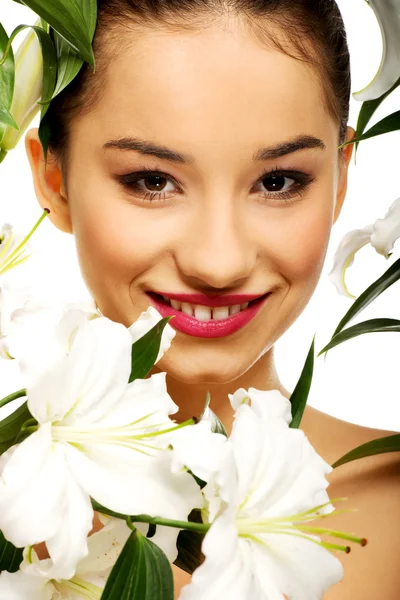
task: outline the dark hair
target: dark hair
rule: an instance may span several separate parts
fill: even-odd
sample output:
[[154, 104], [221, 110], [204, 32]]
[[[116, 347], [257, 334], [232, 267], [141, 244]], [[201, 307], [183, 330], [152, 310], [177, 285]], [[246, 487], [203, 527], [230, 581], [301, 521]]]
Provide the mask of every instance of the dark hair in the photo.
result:
[[[93, 47], [96, 60], [96, 73], [86, 62], [76, 77], [51, 103], [46, 116], [50, 131], [49, 148], [57, 159], [61, 160], [64, 171], [68, 158], [69, 123], [74, 116], [83, 114], [96, 104], [102, 92], [107, 65], [118, 53], [121, 46], [121, 28], [134, 33], [136, 27], [167, 28], [177, 31], [195, 29], [230, 15], [245, 18], [253, 33], [264, 43], [273, 46], [287, 55], [310, 64], [315, 68], [324, 91], [324, 100], [329, 112], [339, 124], [338, 145], [344, 142], [347, 128], [351, 88], [350, 59], [345, 28], [339, 8], [334, 0], [98, 0], [98, 15]], [[273, 33], [270, 26], [275, 26]], [[282, 32], [281, 39], [277, 32]]]

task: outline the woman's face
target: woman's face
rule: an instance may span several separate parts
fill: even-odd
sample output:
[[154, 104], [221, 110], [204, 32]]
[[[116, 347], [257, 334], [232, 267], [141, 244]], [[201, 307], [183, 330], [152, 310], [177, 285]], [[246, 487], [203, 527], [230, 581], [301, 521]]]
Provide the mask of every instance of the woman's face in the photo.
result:
[[[202, 337], [178, 331], [173, 344], [157, 366], [180, 381], [220, 383], [238, 379], [283, 334], [303, 310], [316, 287], [325, 258], [331, 228], [340, 210], [346, 186], [346, 165], [341, 167], [338, 158], [338, 125], [326, 111], [318, 78], [305, 64], [260, 43], [243, 27], [233, 23], [230, 27], [214, 26], [198, 32], [177, 33], [144, 29], [110, 66], [100, 101], [90, 112], [72, 122], [67, 188], [68, 213], [84, 280], [104, 315], [128, 326], [153, 303], [148, 291], [167, 295], [199, 293], [207, 296], [233, 294], [270, 295], [252, 319], [235, 332], [215, 337]], [[144, 148], [144, 142], [183, 156], [171, 156]], [[131, 175], [146, 169], [157, 173], [147, 174]], [[138, 140], [142, 141], [142, 153], [138, 148]]]

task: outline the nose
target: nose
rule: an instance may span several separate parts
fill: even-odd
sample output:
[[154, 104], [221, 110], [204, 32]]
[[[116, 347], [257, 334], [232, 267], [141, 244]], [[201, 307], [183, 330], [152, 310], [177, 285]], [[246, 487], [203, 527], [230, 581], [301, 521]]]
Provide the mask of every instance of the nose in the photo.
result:
[[202, 203], [202, 207], [190, 223], [184, 235], [184, 240], [176, 257], [181, 271], [197, 287], [212, 287], [216, 289], [240, 287], [248, 279], [254, 268], [257, 252], [254, 240], [245, 222], [244, 216], [231, 199], [224, 201], [219, 198], [213, 197]]

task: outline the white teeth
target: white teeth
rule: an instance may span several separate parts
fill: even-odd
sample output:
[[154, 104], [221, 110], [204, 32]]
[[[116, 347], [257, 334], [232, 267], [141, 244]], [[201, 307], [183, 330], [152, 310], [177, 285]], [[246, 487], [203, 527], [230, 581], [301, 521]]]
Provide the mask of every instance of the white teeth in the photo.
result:
[[229, 315], [229, 307], [216, 307], [212, 309], [213, 317], [214, 320], [220, 320], [227, 319]]
[[193, 316], [193, 305], [186, 303], [182, 303], [181, 310], [184, 313], [190, 316]]
[[241, 309], [241, 305], [232, 305], [229, 310], [229, 314], [232, 315], [239, 313]]
[[211, 320], [212, 316], [212, 312], [210, 307], [205, 306], [201, 305], [196, 305], [194, 309], [194, 317], [200, 321], [207, 321]]
[[249, 303], [239, 304], [226, 307], [211, 307], [203, 305], [195, 305], [167, 298], [164, 296], [162, 297], [176, 310], [184, 313], [195, 318], [200, 321], [221, 320], [226, 319], [231, 315], [237, 314], [242, 310], [248, 307]]
[[176, 310], [181, 310], [181, 302], [174, 300], [171, 299], [170, 302], [172, 307]]

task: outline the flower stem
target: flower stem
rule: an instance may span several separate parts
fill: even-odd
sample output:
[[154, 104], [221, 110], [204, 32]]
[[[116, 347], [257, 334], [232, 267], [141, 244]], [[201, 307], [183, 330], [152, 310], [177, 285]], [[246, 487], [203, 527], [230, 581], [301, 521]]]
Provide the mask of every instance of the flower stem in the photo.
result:
[[150, 515], [143, 514], [139, 515], [134, 515], [129, 518], [132, 523], [139, 522], [143, 523], [147, 523], [156, 525], [160, 525], [192, 531], [200, 533], [205, 533], [210, 529], [211, 524], [205, 523], [200, 523], [185, 521], [178, 521], [164, 518], [160, 517], [151, 517]]
[[21, 389], [7, 396], [1, 400], [0, 401], [0, 408], [17, 399], [22, 397], [27, 396], [27, 390], [25, 389]]

